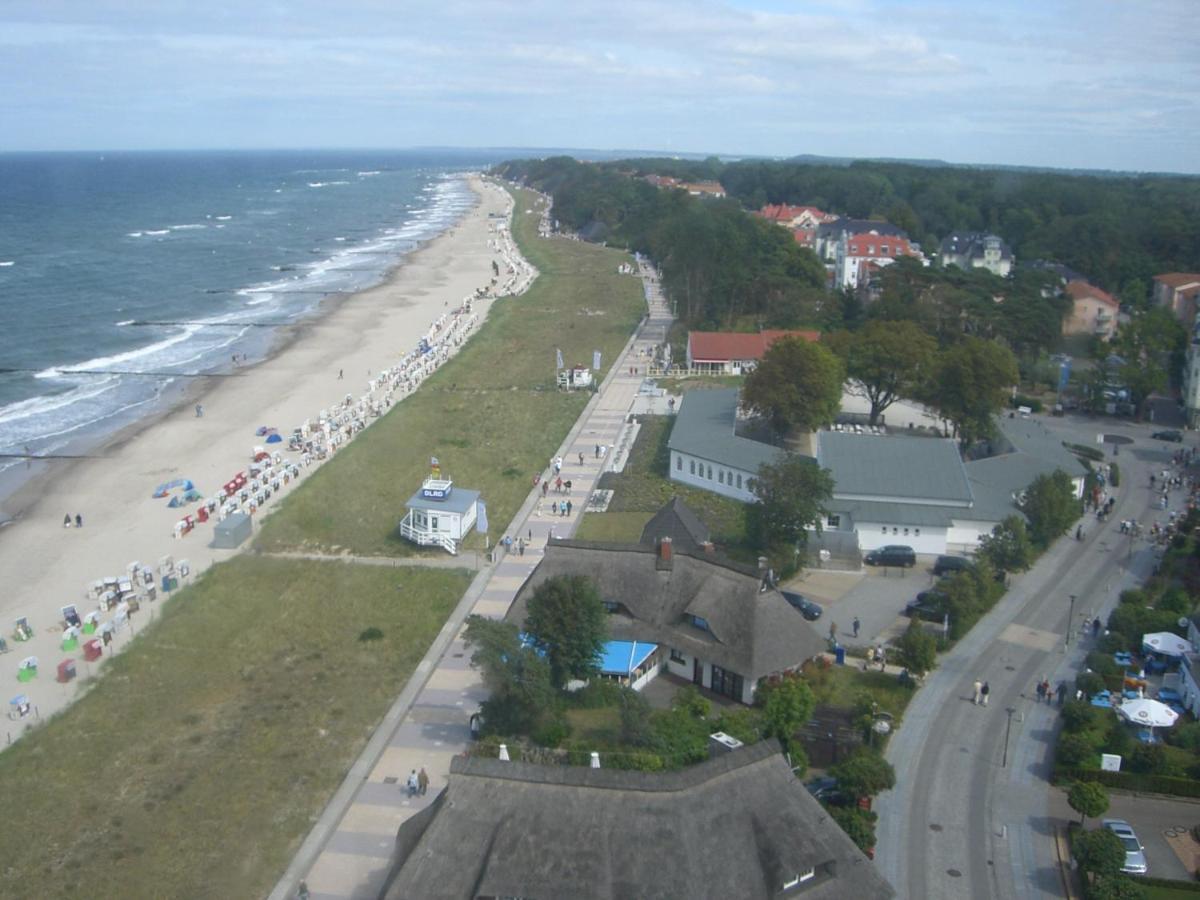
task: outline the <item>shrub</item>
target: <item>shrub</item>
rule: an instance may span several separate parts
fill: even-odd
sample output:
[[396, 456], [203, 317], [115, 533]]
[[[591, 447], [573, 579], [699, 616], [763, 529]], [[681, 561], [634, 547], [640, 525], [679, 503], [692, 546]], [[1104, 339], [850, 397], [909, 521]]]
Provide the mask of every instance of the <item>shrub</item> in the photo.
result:
[[1086, 663], [1087, 668], [1104, 676], [1121, 674], [1123, 670], [1114, 660], [1112, 653], [1106, 653], [1095, 649], [1087, 654]]
[[531, 735], [532, 739], [536, 744], [546, 747], [558, 747], [569, 737], [571, 730], [570, 725], [560, 713], [540, 724]]
[[1103, 677], [1094, 672], [1085, 672], [1076, 677], [1076, 687], [1082, 691], [1089, 697], [1105, 689]]
[[364, 643], [382, 640], [384, 636], [382, 630], [376, 627], [370, 627], [360, 632], [358, 639], [359, 641]]
[[1065, 704], [1061, 712], [1065, 733], [1077, 733], [1085, 731], [1097, 723], [1096, 709], [1087, 702], [1082, 700], [1072, 700]]
[[1056, 763], [1063, 766], [1080, 766], [1092, 762], [1098, 751], [1092, 741], [1080, 734], [1064, 734], [1058, 743], [1056, 754]]
[[1099, 783], [1084, 781], [1078, 781], [1073, 784], [1068, 792], [1068, 803], [1073, 810], [1080, 813], [1080, 824], [1084, 823], [1088, 817], [1095, 818], [1103, 815], [1109, 807], [1109, 799], [1107, 791]]
[[677, 692], [672, 701], [672, 707], [698, 718], [707, 718], [711, 713], [711, 704], [694, 685], [689, 684]]
[[863, 852], [870, 852], [875, 847], [875, 823], [877, 818], [874, 813], [854, 807], [826, 806], [831, 817]]
[[1098, 828], [1093, 830], [1077, 833], [1072, 844], [1072, 854], [1078, 862], [1081, 870], [1098, 876], [1117, 875], [1125, 859], [1125, 852], [1122, 843], [1115, 833], [1106, 828]]

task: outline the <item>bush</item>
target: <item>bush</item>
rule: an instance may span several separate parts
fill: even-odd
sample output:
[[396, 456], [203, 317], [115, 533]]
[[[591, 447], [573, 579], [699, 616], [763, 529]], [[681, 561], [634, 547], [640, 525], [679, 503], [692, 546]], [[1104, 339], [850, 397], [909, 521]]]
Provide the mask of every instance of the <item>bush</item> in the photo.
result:
[[1131, 792], [1152, 793], [1192, 798], [1200, 798], [1200, 781], [1192, 779], [1161, 775], [1143, 775], [1125, 771], [1117, 772], [1104, 771], [1096, 768], [1073, 767], [1064, 765], [1056, 769], [1055, 780], [1059, 783], [1066, 781], [1085, 780], [1094, 781], [1110, 787]]
[[595, 678], [589, 681], [587, 685], [570, 695], [571, 705], [584, 709], [594, 709], [610, 707], [615, 707], [619, 704], [623, 687], [617, 682], [609, 679]]
[[1093, 830], [1076, 833], [1072, 845], [1072, 854], [1078, 862], [1082, 871], [1099, 876], [1117, 875], [1125, 859], [1125, 851], [1120, 839], [1116, 834], [1106, 828], [1098, 828]]
[[532, 740], [540, 746], [555, 748], [560, 746], [569, 736], [571, 732], [570, 725], [562, 715], [558, 714], [542, 723], [535, 729], [531, 736]]
[[1093, 727], [1098, 722], [1097, 709], [1091, 706], [1087, 701], [1079, 700], [1072, 700], [1065, 704], [1061, 712], [1065, 733], [1077, 733], [1085, 731]]
[[855, 807], [825, 806], [831, 817], [863, 852], [870, 852], [875, 847], [875, 824], [877, 817], [874, 813]]
[[1102, 676], [1094, 672], [1085, 672], [1076, 677], [1076, 687], [1089, 697], [1104, 690], [1105, 684]]
[[1058, 742], [1056, 754], [1056, 763], [1061, 766], [1081, 766], [1093, 762], [1099, 751], [1093, 742], [1083, 735], [1079, 734], [1064, 734]]
[[1096, 650], [1088, 653], [1085, 662], [1087, 668], [1103, 676], [1116, 675], [1122, 674], [1123, 668], [1115, 662], [1112, 653], [1106, 653]]
[[1128, 877], [1117, 874], [1096, 877], [1087, 887], [1085, 897], [1089, 900], [1145, 900], [1147, 894], [1136, 881]]

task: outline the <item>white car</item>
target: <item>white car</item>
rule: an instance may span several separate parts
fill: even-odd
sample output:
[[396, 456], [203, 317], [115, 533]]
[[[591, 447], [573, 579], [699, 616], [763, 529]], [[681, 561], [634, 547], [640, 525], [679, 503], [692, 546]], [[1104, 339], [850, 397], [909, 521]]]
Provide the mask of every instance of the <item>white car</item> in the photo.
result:
[[1144, 849], [1132, 828], [1126, 821], [1117, 819], [1104, 819], [1101, 823], [1103, 827], [1107, 828], [1117, 835], [1125, 849], [1125, 862], [1121, 870], [1123, 873], [1143, 875], [1147, 873], [1147, 863], [1144, 853]]

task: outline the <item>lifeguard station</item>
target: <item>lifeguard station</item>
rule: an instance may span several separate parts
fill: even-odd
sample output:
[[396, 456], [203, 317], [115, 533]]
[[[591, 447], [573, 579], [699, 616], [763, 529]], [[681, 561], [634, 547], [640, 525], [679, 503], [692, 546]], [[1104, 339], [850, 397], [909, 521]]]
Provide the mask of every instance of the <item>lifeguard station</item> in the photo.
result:
[[464, 539], [476, 523], [480, 492], [454, 487], [451, 479], [443, 476], [435, 457], [431, 464], [431, 475], [425, 479], [421, 487], [406, 503], [407, 513], [400, 526], [401, 536], [421, 546], [439, 546], [456, 556], [458, 542]]

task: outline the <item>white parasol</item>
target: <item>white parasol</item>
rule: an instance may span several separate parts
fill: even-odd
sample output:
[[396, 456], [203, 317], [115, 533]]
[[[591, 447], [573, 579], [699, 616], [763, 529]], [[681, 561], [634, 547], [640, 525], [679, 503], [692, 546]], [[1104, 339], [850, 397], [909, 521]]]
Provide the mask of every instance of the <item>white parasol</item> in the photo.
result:
[[1159, 632], [1143, 635], [1142, 643], [1143, 647], [1152, 651], [1171, 656], [1178, 657], [1194, 651], [1193, 645], [1185, 639], [1171, 632]]
[[1124, 701], [1118, 708], [1118, 712], [1129, 721], [1135, 724], [1150, 728], [1174, 726], [1178, 718], [1178, 713], [1170, 707], [1156, 700], [1145, 698]]

